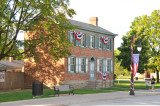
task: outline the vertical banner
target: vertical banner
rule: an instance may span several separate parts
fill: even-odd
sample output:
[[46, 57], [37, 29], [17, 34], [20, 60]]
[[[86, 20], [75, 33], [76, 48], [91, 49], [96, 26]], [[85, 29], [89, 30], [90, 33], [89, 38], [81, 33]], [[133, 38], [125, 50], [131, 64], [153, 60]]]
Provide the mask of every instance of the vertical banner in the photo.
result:
[[139, 54], [133, 54], [133, 78], [136, 74], [138, 69], [139, 59]]
[[5, 72], [0, 72], [0, 82], [5, 82]]

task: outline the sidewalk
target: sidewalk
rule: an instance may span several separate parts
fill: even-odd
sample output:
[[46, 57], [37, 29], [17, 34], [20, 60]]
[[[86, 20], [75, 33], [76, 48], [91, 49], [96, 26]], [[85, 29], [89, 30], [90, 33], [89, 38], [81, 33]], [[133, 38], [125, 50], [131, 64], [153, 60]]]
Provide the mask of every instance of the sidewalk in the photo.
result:
[[0, 103], [0, 106], [64, 106], [74, 104], [76, 104], [95, 101], [108, 100], [112, 100], [124, 98], [131, 98], [145, 96], [156, 95], [160, 95], [160, 89], [156, 89], [156, 90], [152, 92], [152, 90], [139, 90], [135, 91], [135, 96], [134, 96], [129, 95], [129, 92], [125, 92], [121, 91], [108, 93], [89, 94], [81, 95], [61, 95], [58, 97], [44, 98], [38, 99], [26, 100], [11, 102]]

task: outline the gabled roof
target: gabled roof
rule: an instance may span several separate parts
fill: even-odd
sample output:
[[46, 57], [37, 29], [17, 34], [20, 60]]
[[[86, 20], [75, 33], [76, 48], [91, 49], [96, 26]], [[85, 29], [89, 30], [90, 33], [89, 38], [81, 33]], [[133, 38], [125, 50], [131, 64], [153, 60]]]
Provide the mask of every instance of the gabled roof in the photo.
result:
[[90, 24], [78, 21], [70, 19], [68, 19], [71, 24], [77, 26], [78, 26], [79, 29], [81, 29], [90, 31], [103, 34], [114, 36], [117, 36], [117, 34], [115, 34], [101, 27]]
[[11, 68], [22, 68], [24, 65], [24, 61], [20, 60], [14, 60], [11, 62], [8, 60], [1, 60], [0, 63], [0, 67]]

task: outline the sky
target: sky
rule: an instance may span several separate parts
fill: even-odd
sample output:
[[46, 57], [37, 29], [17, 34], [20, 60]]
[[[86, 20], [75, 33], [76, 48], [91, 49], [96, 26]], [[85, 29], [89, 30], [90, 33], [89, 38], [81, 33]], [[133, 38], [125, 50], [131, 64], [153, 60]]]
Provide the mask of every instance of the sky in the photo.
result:
[[[70, 3], [69, 8], [73, 8], [76, 12], [77, 14], [73, 16], [73, 18], [72, 19], [83, 22], [88, 23], [89, 23], [89, 18], [92, 17], [98, 17], [98, 25], [103, 28], [118, 35], [119, 36], [116, 36], [114, 44], [115, 44], [114, 48], [120, 47], [122, 40], [121, 41], [122, 35], [125, 35], [130, 29], [131, 24], [133, 21], [135, 17], [141, 16], [146, 14], [149, 15], [154, 11], [152, 10], [156, 10], [160, 9], [160, 0], [70, 0]], [[20, 33], [18, 37], [19, 40], [23, 40], [25, 38], [21, 35], [23, 35], [23, 33]]]
[[126, 35], [126, 31], [127, 33], [130, 29], [131, 24], [134, 20], [134, 18], [139, 16], [146, 15], [146, 14], [149, 15], [154, 11], [152, 10], [156, 10], [160, 9], [160, 0], [70, 0], [70, 3], [69, 8], [73, 8], [76, 12], [77, 13], [72, 19], [83, 22], [88, 23], [89, 23], [89, 18], [92, 17], [98, 17], [98, 26], [99, 26], [108, 30], [116, 34], [118, 34], [118, 36], [116, 36], [114, 44], [115, 44], [115, 49], [120, 46], [122, 42], [121, 37], [122, 39], [122, 35]]

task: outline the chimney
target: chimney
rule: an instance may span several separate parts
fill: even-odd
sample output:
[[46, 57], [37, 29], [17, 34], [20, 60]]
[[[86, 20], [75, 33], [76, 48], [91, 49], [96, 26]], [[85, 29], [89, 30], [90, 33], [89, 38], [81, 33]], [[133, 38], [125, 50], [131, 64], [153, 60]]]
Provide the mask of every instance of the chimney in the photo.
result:
[[13, 62], [13, 57], [9, 57], [9, 61], [12, 62]]
[[91, 24], [97, 26], [98, 26], [98, 17], [92, 17], [89, 19], [90, 23]]

